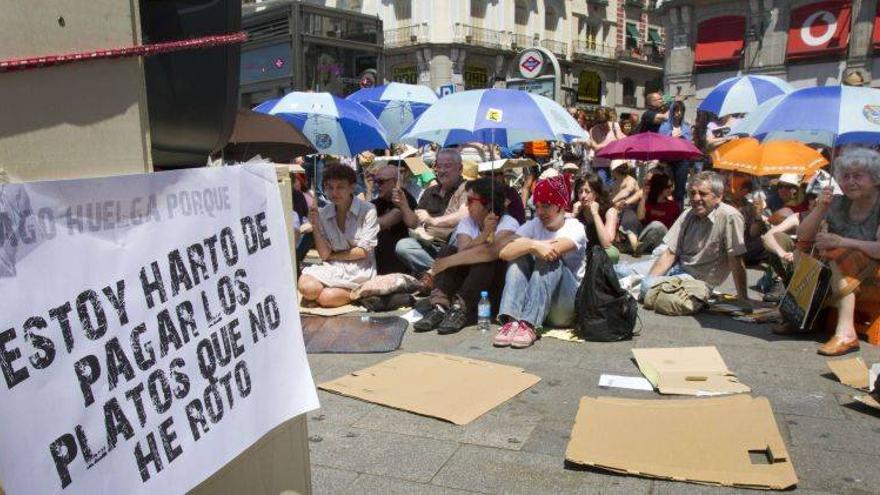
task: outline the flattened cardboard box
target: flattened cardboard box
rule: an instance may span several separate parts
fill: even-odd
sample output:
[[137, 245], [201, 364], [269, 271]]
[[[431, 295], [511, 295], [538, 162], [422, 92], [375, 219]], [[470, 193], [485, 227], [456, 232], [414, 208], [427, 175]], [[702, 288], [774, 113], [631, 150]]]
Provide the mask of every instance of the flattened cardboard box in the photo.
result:
[[[582, 397], [566, 455], [568, 461], [624, 474], [716, 485], [769, 489], [784, 489], [797, 485], [797, 477], [767, 399], [740, 395], [731, 397], [673, 400], [638, 400]], [[765, 463], [752, 463], [752, 453], [763, 458]]]
[[[842, 384], [864, 391], [868, 391], [871, 384], [871, 371], [860, 357], [846, 359], [826, 361], [827, 366]], [[861, 395], [859, 396], [852, 396], [854, 400], [874, 409], [880, 410], [880, 403], [872, 395]]]
[[733, 372], [729, 370], [715, 347], [707, 347], [631, 349], [640, 370], [661, 394], [692, 395], [700, 396], [733, 394], [750, 392], [750, 388], [739, 382]]
[[526, 373], [520, 368], [448, 355], [422, 352], [402, 354], [376, 365], [319, 385], [320, 389], [391, 407], [445, 420], [458, 425], [466, 424], [539, 382], [539, 377]]

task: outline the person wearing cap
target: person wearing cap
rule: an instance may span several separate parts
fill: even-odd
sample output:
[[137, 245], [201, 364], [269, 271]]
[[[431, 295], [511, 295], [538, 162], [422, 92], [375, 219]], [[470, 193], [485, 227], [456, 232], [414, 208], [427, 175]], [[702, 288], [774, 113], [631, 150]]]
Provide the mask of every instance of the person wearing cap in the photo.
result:
[[425, 332], [436, 329], [440, 335], [455, 333], [477, 321], [477, 308], [482, 291], [488, 292], [496, 307], [500, 295], [498, 289], [503, 282], [505, 263], [498, 258], [500, 249], [519, 227], [519, 223], [505, 212], [505, 198], [498, 183], [488, 177], [468, 182], [466, 186], [468, 215], [460, 221], [454, 233], [455, 246], [447, 246], [432, 266], [433, 286], [429, 299], [433, 307], [423, 318], [414, 324], [414, 331]]
[[499, 321], [502, 325], [492, 344], [499, 347], [509, 346], [519, 348], [531, 346], [537, 338], [536, 329], [546, 323], [556, 326], [569, 326], [573, 324], [575, 313], [574, 304], [575, 296], [585, 271], [587, 237], [583, 226], [577, 219], [565, 216], [571, 194], [563, 177], [557, 176], [537, 181], [533, 196], [536, 207], [536, 217], [519, 227], [509, 242], [501, 249], [500, 258], [509, 262], [498, 314]]
[[[835, 174], [843, 195], [834, 195], [834, 186], [828, 185], [818, 197], [816, 207], [799, 225], [797, 233], [799, 246], [814, 248], [828, 262], [831, 269], [831, 297], [825, 302], [835, 305], [838, 313], [834, 336], [817, 350], [819, 354], [829, 356], [842, 355], [859, 349], [859, 340], [855, 330], [856, 291], [864, 281], [872, 280], [876, 283], [880, 278], [880, 153], [867, 148], [845, 149], [836, 159], [834, 165]], [[827, 232], [821, 232], [823, 224], [827, 226]]]
[[460, 153], [456, 149], [445, 148], [438, 151], [435, 163], [434, 170], [438, 184], [431, 186], [424, 190], [415, 209], [410, 208], [399, 185], [392, 193], [392, 200], [402, 213], [403, 220], [407, 227], [416, 231], [418, 238], [412, 236], [399, 240], [395, 247], [397, 256], [410, 272], [418, 276], [424, 275], [430, 268], [441, 249], [447, 245], [450, 236], [460, 221], [467, 213], [465, 182], [462, 176], [463, 166]]
[[800, 213], [806, 211], [808, 207], [806, 203], [800, 200], [799, 192], [802, 181], [802, 176], [797, 174], [783, 174], [778, 178], [775, 190], [768, 196], [767, 203], [768, 208], [781, 220], [795, 213]]

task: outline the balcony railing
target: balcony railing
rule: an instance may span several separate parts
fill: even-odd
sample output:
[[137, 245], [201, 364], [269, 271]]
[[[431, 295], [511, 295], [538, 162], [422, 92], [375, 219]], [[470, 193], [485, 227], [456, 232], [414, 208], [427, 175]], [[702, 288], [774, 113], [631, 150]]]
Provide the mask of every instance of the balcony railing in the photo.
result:
[[615, 46], [580, 40], [575, 42], [574, 51], [575, 56], [605, 58], [612, 59], [616, 56]]
[[492, 48], [501, 48], [504, 43], [504, 37], [505, 33], [499, 31], [476, 26], [465, 24], [455, 23], [454, 28], [455, 42]]
[[634, 47], [619, 49], [617, 54], [619, 58], [635, 60], [649, 63], [655, 65], [663, 65], [665, 56], [665, 47], [652, 44], [641, 44]]
[[387, 48], [393, 48], [414, 45], [427, 42], [429, 31], [429, 27], [426, 22], [422, 24], [411, 25], [384, 31], [384, 46]]
[[567, 55], [568, 47], [567, 43], [557, 41], [549, 39], [542, 39], [540, 42], [540, 46], [548, 50], [556, 55], [560, 55], [563, 56]]
[[511, 49], [518, 50], [535, 46], [538, 44], [534, 37], [524, 34], [513, 33], [510, 35], [511, 43]]

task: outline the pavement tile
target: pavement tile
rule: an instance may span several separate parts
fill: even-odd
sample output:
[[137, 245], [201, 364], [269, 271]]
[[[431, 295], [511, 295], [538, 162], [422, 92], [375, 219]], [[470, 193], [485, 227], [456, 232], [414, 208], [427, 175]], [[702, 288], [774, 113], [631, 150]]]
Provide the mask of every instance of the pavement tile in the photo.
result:
[[435, 485], [423, 483], [417, 483], [401, 480], [395, 478], [362, 474], [343, 492], [347, 495], [373, 495], [377, 494], [388, 495], [463, 495], [477, 493], [472, 491], [467, 491], [443, 487]]
[[310, 422], [309, 427], [309, 437], [311, 461], [316, 465], [383, 476], [393, 476], [401, 479], [418, 482], [428, 482], [458, 447], [457, 443], [426, 438], [347, 427], [325, 422]]
[[386, 407], [376, 407], [352, 425], [358, 428], [390, 432], [451, 441], [466, 444], [472, 444], [514, 450], [520, 450], [532, 431], [541, 420], [541, 416], [516, 402], [509, 401], [494, 409], [467, 425], [460, 426], [440, 420]]
[[880, 454], [880, 422], [873, 427], [861, 425], [851, 421], [822, 419], [799, 416], [785, 416], [784, 420], [791, 434], [791, 445], [799, 447], [812, 446], [817, 450], [876, 455]]
[[753, 390], [753, 395], [760, 395], [768, 398], [775, 413], [779, 414], [841, 420], [847, 417], [838, 403], [834, 394], [826, 392], [809, 391], [780, 388], [760, 388]]
[[462, 446], [433, 479], [433, 484], [488, 493], [525, 494], [545, 493], [550, 494], [596, 494], [613, 492], [633, 494], [650, 493], [650, 481], [626, 477], [610, 476], [593, 471], [568, 469], [564, 468], [564, 455], [552, 456], [528, 452], [520, 452], [473, 446]]
[[321, 407], [318, 409], [309, 413], [308, 418], [310, 426], [313, 422], [326, 422], [344, 425], [350, 425], [354, 423], [359, 419], [369, 413], [373, 405], [364, 401], [320, 390], [318, 390], [318, 396]]
[[311, 469], [312, 495], [320, 495], [325, 494], [329, 495], [342, 493], [347, 490], [350, 484], [358, 477], [358, 473], [350, 471], [320, 466], [313, 463]]
[[789, 449], [799, 480], [798, 487], [803, 489], [825, 491], [840, 494], [862, 495], [880, 493], [880, 470], [876, 468], [880, 463], [880, 457], [871, 455], [857, 454], [849, 454], [842, 456], [838, 453], [828, 452], [809, 446], [789, 447]]
[[566, 449], [571, 437], [570, 436], [574, 423], [574, 416], [567, 419], [548, 419], [541, 422], [532, 432], [528, 439], [522, 447], [522, 451], [539, 453], [554, 456], [564, 456]]

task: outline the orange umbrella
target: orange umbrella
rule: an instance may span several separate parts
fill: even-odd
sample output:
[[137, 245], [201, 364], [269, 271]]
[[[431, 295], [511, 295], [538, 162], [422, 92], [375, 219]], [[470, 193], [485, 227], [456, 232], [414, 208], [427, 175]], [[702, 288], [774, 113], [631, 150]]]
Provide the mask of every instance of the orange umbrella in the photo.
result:
[[761, 176], [770, 175], [793, 174], [808, 175], [825, 166], [829, 163], [820, 152], [798, 141], [781, 140], [762, 143], [753, 138], [742, 138], [728, 142], [721, 146], [712, 153], [713, 167], [717, 169], [736, 171], [751, 175]]

